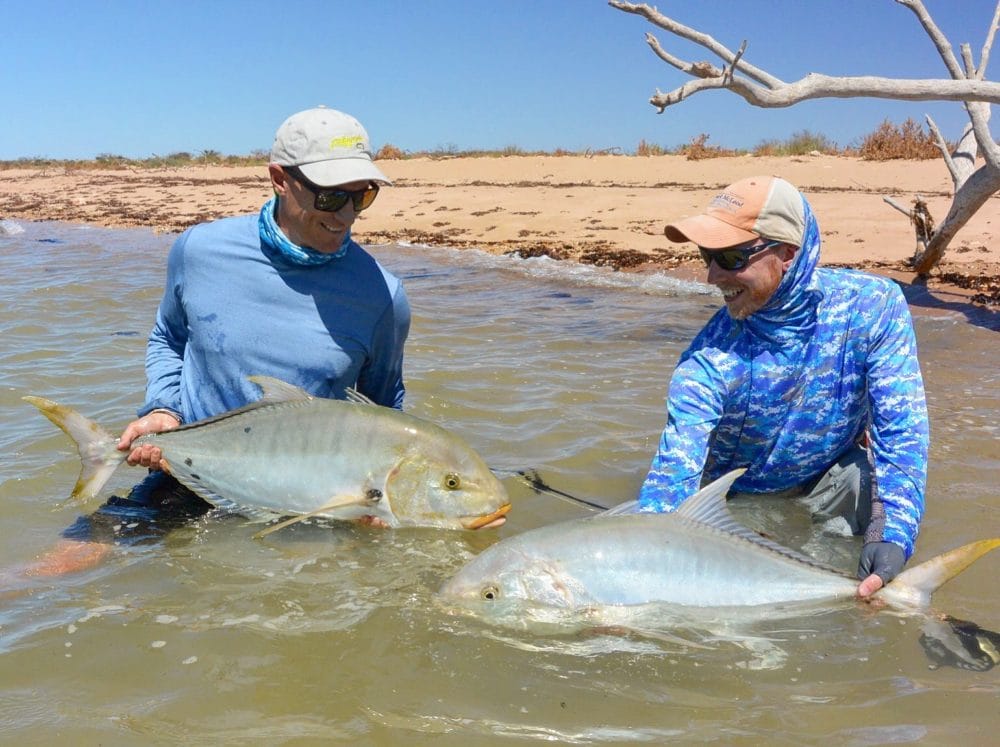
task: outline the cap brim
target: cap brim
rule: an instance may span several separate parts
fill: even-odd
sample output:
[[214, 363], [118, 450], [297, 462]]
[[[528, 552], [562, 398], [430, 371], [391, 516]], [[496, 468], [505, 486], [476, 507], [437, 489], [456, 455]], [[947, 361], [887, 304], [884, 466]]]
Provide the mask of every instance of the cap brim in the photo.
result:
[[369, 158], [338, 158], [298, 165], [298, 167], [305, 177], [318, 186], [327, 187], [334, 187], [352, 182], [365, 181], [373, 181], [388, 185], [393, 184], [375, 165]]
[[692, 242], [702, 247], [713, 249], [729, 247], [748, 242], [758, 238], [757, 234], [733, 226], [709, 215], [698, 215], [667, 225], [664, 230], [666, 237], [672, 242]]

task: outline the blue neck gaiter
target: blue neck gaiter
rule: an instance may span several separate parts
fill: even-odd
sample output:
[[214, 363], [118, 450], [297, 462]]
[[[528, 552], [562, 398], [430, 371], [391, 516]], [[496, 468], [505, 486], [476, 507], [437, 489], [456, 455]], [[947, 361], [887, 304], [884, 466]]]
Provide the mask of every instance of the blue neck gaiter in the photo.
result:
[[323, 265], [345, 254], [351, 241], [350, 230], [345, 236], [340, 247], [336, 252], [328, 253], [319, 252], [308, 247], [297, 245], [289, 240], [278, 225], [274, 217], [277, 206], [277, 197], [273, 197], [262, 206], [259, 216], [259, 233], [262, 244], [269, 254], [274, 254], [288, 262], [302, 266], [316, 266]]

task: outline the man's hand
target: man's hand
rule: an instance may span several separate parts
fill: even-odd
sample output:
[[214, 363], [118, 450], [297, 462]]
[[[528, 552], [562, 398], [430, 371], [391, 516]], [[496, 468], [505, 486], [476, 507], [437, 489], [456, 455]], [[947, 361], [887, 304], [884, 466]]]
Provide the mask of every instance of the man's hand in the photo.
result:
[[151, 433], [157, 433], [177, 428], [180, 424], [178, 418], [166, 411], [155, 411], [130, 423], [122, 433], [117, 448], [122, 451], [131, 450], [126, 461], [131, 466], [141, 465], [155, 470], [162, 469], [161, 464], [162, 453], [159, 447], [147, 444], [131, 449], [132, 442], [140, 436]]
[[902, 569], [905, 563], [905, 557], [903, 549], [894, 543], [884, 542], [872, 542], [864, 545], [860, 556], [857, 577], [862, 580], [857, 589], [857, 595], [862, 598], [868, 597], [893, 579]]
[[389, 525], [385, 521], [378, 517], [373, 515], [364, 515], [355, 520], [356, 523], [361, 526], [370, 526], [375, 528], [384, 529], [389, 528]]

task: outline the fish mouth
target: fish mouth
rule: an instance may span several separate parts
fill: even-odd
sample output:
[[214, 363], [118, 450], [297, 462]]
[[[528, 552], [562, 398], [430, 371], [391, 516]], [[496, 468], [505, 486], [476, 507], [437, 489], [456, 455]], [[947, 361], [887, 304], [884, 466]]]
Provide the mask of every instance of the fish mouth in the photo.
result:
[[491, 524], [496, 521], [502, 520], [511, 508], [511, 503], [506, 503], [499, 508], [494, 512], [476, 517], [464, 518], [460, 520], [464, 528], [471, 530], [479, 529]]

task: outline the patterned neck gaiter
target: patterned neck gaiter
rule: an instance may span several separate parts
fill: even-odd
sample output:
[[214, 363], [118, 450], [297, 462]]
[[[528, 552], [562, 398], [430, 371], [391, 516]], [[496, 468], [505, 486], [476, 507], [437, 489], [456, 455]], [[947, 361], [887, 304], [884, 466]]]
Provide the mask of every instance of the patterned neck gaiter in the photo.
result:
[[259, 216], [259, 232], [261, 241], [266, 250], [293, 264], [304, 266], [316, 266], [323, 265], [337, 258], [344, 256], [351, 241], [350, 231], [347, 232], [339, 249], [333, 253], [322, 253], [308, 247], [300, 246], [290, 241], [278, 225], [274, 217], [277, 206], [278, 197], [274, 197], [262, 206]]

